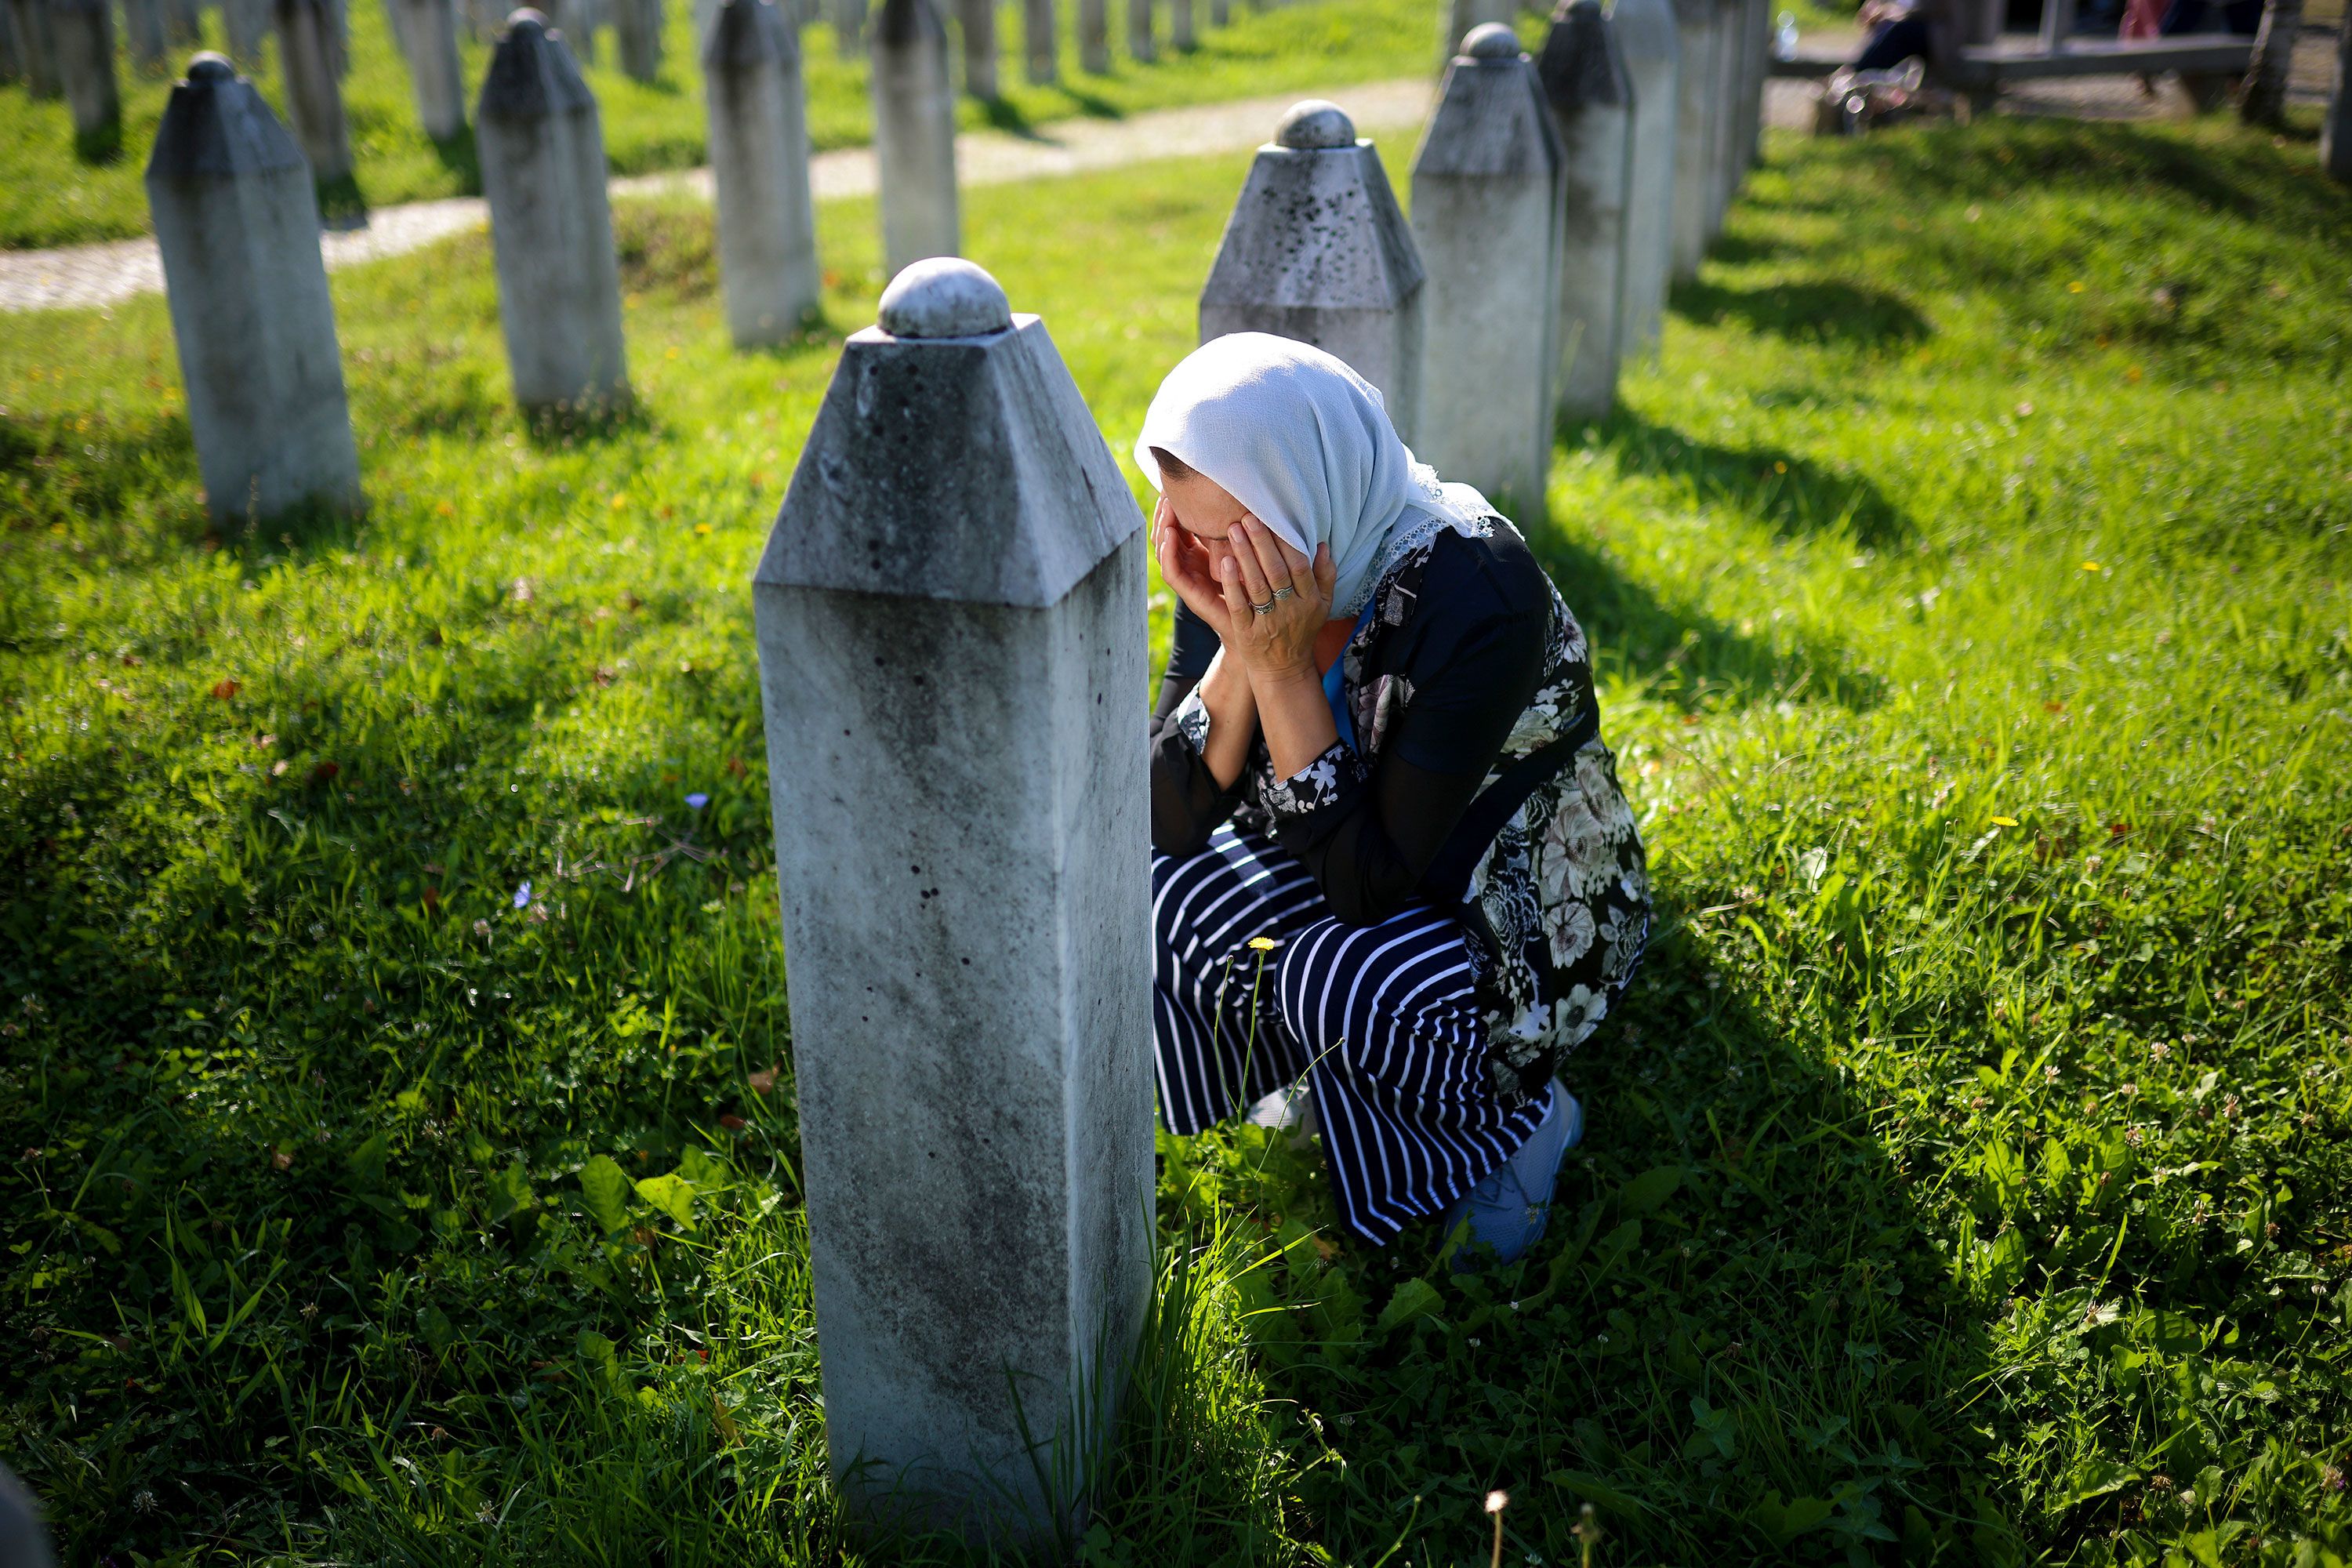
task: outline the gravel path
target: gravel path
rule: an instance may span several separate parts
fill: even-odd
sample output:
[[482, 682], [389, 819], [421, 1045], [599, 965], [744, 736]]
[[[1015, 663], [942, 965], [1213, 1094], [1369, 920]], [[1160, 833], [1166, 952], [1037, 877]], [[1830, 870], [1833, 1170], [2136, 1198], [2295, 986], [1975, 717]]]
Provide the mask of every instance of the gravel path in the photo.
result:
[[[1076, 120], [1055, 122], [1022, 136], [993, 131], [961, 133], [958, 140], [960, 183], [973, 186], [1075, 174], [1160, 158], [1246, 150], [1265, 142], [1283, 111], [1302, 95], [1285, 95], [1139, 114], [1124, 120]], [[152, 237], [43, 250], [0, 251], [0, 311], [98, 307], [163, 288], [160, 258]], [[322, 234], [324, 262], [331, 268], [396, 256], [488, 222], [488, 207], [479, 198], [451, 198], [384, 207], [371, 213], [366, 227]], [[1415, 133], [1430, 105], [1433, 87], [1428, 80], [1414, 79], [1354, 86], [1337, 95], [1365, 132], [1392, 142], [1388, 157], [1392, 177], [1402, 182], [1411, 148], [1393, 145], [1396, 138]], [[874, 193], [877, 171], [870, 149], [846, 149], [817, 154], [812, 161], [812, 185], [818, 199]], [[614, 179], [611, 187], [615, 197], [688, 191], [708, 200], [712, 187], [708, 169]]]

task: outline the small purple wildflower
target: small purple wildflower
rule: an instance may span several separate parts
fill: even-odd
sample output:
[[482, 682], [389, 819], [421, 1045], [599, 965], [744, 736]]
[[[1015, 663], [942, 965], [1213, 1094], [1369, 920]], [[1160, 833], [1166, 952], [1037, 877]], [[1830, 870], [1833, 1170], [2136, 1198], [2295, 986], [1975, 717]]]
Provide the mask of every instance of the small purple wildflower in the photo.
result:
[[687, 805], [691, 809], [698, 811], [702, 809], [708, 805], [709, 797], [707, 793], [696, 792], [688, 794], [684, 798]]
[[517, 910], [524, 909], [530, 904], [531, 897], [531, 885], [529, 880], [524, 880], [519, 886], [512, 898], [512, 907]]

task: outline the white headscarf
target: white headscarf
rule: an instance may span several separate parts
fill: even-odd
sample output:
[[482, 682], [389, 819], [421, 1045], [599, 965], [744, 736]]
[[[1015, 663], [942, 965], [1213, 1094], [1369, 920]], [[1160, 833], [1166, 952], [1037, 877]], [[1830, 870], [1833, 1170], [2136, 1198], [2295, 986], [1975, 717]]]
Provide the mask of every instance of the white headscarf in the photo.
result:
[[1150, 405], [1134, 452], [1138, 465], [1156, 489], [1164, 488], [1152, 448], [1162, 448], [1228, 491], [1272, 531], [1311, 559], [1318, 544], [1328, 542], [1337, 570], [1331, 614], [1354, 619], [1391, 565], [1444, 528], [1480, 536], [1487, 531], [1486, 498], [1470, 485], [1440, 482], [1433, 468], [1418, 462], [1395, 433], [1378, 390], [1329, 353], [1286, 338], [1247, 331], [1217, 338], [1193, 351], [1168, 374]]

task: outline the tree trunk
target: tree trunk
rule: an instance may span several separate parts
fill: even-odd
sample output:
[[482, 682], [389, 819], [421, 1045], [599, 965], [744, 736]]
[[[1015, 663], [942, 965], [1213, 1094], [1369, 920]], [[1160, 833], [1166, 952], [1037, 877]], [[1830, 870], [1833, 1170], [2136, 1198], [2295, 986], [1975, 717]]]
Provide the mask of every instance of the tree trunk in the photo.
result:
[[2300, 33], [2305, 0], [2266, 0], [2241, 103], [2241, 118], [2249, 124], [2276, 128], [2283, 123], [2290, 68], [2296, 37]]

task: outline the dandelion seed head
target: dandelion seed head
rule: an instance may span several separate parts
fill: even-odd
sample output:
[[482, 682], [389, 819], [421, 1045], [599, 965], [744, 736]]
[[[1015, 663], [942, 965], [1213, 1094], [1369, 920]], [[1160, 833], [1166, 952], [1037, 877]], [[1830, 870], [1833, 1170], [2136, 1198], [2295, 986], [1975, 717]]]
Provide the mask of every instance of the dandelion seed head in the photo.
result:
[[1497, 1489], [1489, 1492], [1485, 1500], [1485, 1510], [1490, 1514], [1499, 1514], [1508, 1506], [1509, 1499], [1505, 1491]]

